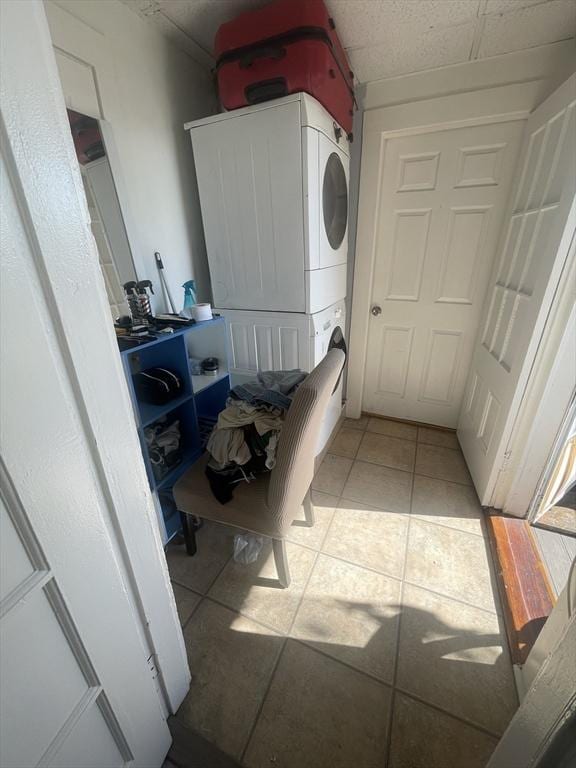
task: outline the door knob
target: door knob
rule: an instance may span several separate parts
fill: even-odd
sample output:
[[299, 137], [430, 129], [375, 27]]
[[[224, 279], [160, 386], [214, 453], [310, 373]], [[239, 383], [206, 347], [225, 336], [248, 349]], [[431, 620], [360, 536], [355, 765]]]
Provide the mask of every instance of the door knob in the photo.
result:
[[381, 314], [382, 310], [380, 306], [378, 305], [373, 305], [370, 311], [373, 316], [377, 316]]

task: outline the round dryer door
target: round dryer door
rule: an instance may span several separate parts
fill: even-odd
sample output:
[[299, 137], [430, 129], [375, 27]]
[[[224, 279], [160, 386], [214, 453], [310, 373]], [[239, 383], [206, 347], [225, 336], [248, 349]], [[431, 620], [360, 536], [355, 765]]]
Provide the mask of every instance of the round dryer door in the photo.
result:
[[323, 219], [326, 236], [332, 249], [337, 251], [342, 244], [347, 228], [348, 200], [347, 181], [346, 174], [341, 159], [335, 151], [329, 155], [324, 172], [322, 197]]
[[327, 137], [320, 133], [319, 142], [319, 206], [320, 210], [319, 223], [319, 268], [334, 267], [345, 264], [347, 259], [348, 190], [349, 159], [345, 152]]

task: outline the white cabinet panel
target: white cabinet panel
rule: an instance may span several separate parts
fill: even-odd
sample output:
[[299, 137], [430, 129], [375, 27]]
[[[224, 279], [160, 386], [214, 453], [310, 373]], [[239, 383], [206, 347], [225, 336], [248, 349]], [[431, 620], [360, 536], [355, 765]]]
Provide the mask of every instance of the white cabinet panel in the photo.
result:
[[309, 371], [311, 363], [311, 343], [309, 326], [310, 320], [308, 315], [227, 310], [219, 310], [226, 319], [230, 345], [230, 373], [237, 376], [253, 378], [259, 370], [274, 370], [299, 368]]
[[291, 103], [192, 128], [191, 132], [215, 305], [222, 308], [305, 312], [303, 188], [299, 102]]

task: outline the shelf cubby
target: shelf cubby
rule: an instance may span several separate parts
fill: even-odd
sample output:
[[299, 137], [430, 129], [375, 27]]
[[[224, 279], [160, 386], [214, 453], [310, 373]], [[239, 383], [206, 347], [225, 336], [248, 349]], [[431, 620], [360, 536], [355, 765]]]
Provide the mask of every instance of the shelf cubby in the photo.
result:
[[[180, 529], [180, 518], [173, 500], [171, 489], [175, 483], [200, 456], [204, 449], [210, 425], [215, 423], [219, 412], [223, 409], [230, 390], [225, 322], [223, 318], [217, 317], [209, 321], [197, 323], [131, 349], [122, 352], [121, 356], [131, 397], [148, 479], [155, 499], [163, 542], [167, 543]], [[182, 459], [160, 479], [155, 478], [145, 438], [145, 430], [164, 417], [170, 420], [176, 417], [180, 422]], [[163, 405], [154, 405], [138, 399], [132, 377], [135, 373], [153, 367], [163, 367], [175, 372], [181, 378], [183, 389], [181, 396]], [[189, 362], [190, 356], [202, 358], [213, 356], [219, 358], [220, 370], [217, 376], [192, 375]]]

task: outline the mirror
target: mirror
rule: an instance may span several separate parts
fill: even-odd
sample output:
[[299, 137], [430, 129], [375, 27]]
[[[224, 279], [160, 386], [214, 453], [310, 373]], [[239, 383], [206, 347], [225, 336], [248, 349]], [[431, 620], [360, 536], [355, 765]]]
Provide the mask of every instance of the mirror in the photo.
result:
[[136, 272], [120, 204], [110, 165], [100, 124], [96, 119], [69, 109], [67, 113], [84, 186], [91, 220], [91, 226], [98, 250], [99, 258], [113, 318], [129, 314], [124, 291], [122, 285], [127, 282], [137, 280]]

